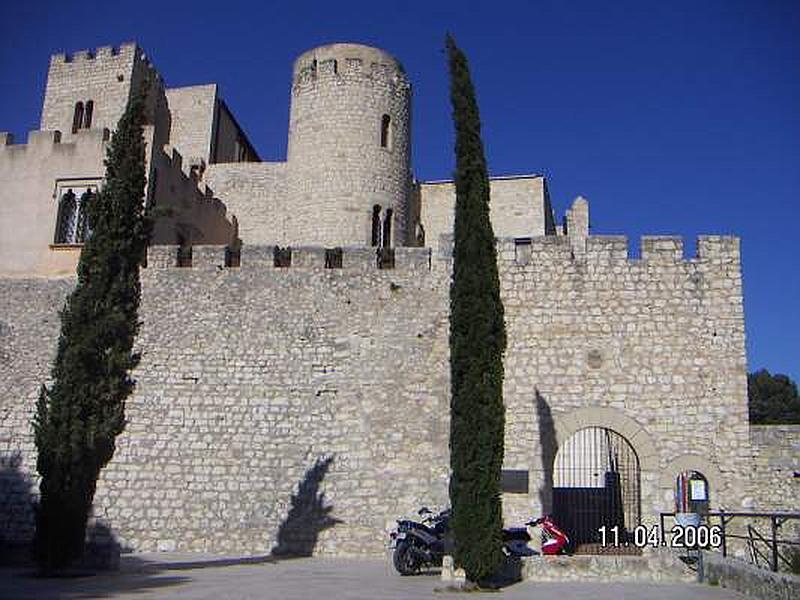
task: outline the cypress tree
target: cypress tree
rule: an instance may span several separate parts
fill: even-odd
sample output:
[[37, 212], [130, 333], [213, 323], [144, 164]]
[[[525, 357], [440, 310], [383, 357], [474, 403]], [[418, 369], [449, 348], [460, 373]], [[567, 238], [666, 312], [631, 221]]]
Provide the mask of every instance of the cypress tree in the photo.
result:
[[100, 471], [114, 455], [116, 437], [125, 427], [124, 405], [135, 384], [129, 374], [140, 358], [132, 351], [139, 324], [137, 315], [140, 298], [139, 270], [149, 237], [150, 223], [144, 212], [145, 168], [145, 147], [143, 138], [145, 87], [131, 96], [107, 151], [105, 162], [106, 173], [104, 187], [84, 206], [91, 234], [84, 243], [77, 270], [77, 283], [61, 311], [61, 330], [51, 374], [52, 386], [42, 386], [34, 420], [35, 443], [38, 451], [37, 468], [41, 478], [34, 542], [34, 555], [41, 569], [51, 573], [67, 566], [82, 555], [87, 524]]
[[489, 216], [489, 183], [483, 145], [481, 138], [479, 112], [466, 57], [449, 34], [446, 42], [450, 72], [450, 91], [455, 129], [456, 172], [455, 177], [456, 198], [453, 259], [453, 276], [450, 292], [450, 365], [451, 369], [450, 496], [453, 511], [452, 526], [455, 542], [455, 561], [464, 568], [470, 582], [479, 582], [496, 572], [502, 564], [502, 512], [500, 482], [504, 448], [504, 406], [502, 397], [503, 355], [506, 345], [504, 311], [500, 296], [494, 235]]

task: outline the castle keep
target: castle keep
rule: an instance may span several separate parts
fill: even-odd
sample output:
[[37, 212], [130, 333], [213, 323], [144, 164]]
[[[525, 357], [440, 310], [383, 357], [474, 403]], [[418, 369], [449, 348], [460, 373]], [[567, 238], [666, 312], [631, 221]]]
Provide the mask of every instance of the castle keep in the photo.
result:
[[[452, 182], [418, 182], [411, 171], [411, 81], [398, 61], [380, 49], [340, 43], [307, 51], [293, 64], [287, 161], [262, 162], [214, 84], [168, 89], [141, 50], [132, 44], [51, 58], [40, 128], [23, 145], [0, 133], [0, 457], [2, 461], [0, 541], [26, 541], [32, 534], [31, 495], [35, 493], [35, 452], [31, 422], [39, 386], [47, 380], [59, 330], [58, 311], [74, 282], [74, 269], [87, 231], [80, 208], [102, 184], [107, 140], [133, 90], [149, 80], [146, 203], [162, 208], [142, 275], [141, 362], [134, 375], [138, 385], [126, 408], [128, 424], [98, 485], [94, 514], [127, 549], [265, 553], [271, 550], [336, 554], [381, 553], [394, 519], [421, 506], [447, 504], [449, 415], [448, 308], [455, 192]], [[685, 257], [680, 237], [643, 237], [640, 258], [631, 258], [626, 237], [589, 235], [588, 202], [579, 197], [557, 225], [543, 176], [529, 175], [491, 179], [491, 209], [509, 340], [505, 360], [506, 431], [504, 517], [511, 524], [548, 511], [569, 522], [574, 501], [612, 492], [621, 499], [625, 527], [657, 523], [658, 511], [674, 510], [676, 477], [688, 471], [706, 479], [711, 510], [799, 508], [791, 477], [797, 452], [785, 451], [796, 431], [789, 427], [766, 434], [748, 424], [740, 245], [734, 237], [700, 236], [695, 257]]]

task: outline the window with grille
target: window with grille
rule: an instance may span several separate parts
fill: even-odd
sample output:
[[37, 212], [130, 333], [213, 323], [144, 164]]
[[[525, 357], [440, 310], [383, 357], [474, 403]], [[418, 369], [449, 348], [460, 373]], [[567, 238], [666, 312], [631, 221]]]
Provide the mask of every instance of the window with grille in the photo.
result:
[[59, 188], [56, 228], [54, 239], [54, 244], [82, 244], [90, 237], [92, 232], [89, 221], [88, 210], [96, 195], [95, 188], [89, 187], [76, 187]]

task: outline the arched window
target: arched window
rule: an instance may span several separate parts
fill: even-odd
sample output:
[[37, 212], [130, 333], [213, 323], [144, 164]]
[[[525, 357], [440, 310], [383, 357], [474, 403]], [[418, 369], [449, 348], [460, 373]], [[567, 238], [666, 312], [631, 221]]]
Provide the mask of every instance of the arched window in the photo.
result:
[[76, 133], [81, 127], [83, 123], [84, 113], [84, 107], [83, 102], [78, 101], [75, 106], [73, 118], [72, 133]]
[[676, 479], [675, 495], [676, 513], [692, 513], [703, 514], [708, 512], [709, 500], [709, 487], [707, 479], [700, 471], [690, 470], [679, 474]]
[[383, 223], [383, 232], [382, 247], [391, 247], [392, 221], [393, 212], [392, 209], [387, 209], [385, 217]]
[[390, 132], [391, 119], [388, 114], [384, 114], [381, 119], [380, 144], [382, 148], [390, 148], [391, 139]]
[[59, 202], [55, 241], [56, 244], [64, 244], [75, 243], [75, 236], [77, 225], [77, 207], [76, 196], [70, 188], [62, 196]]
[[92, 231], [89, 224], [88, 211], [89, 207], [95, 196], [91, 189], [87, 189], [81, 196], [77, 211], [78, 215], [75, 236], [75, 243], [84, 243], [91, 235]]
[[90, 100], [86, 102], [83, 123], [83, 128], [87, 129], [91, 128], [93, 111], [93, 102], [94, 101]]
[[380, 217], [381, 207], [377, 204], [373, 206], [372, 215], [371, 245], [374, 247], [378, 246], [380, 243], [381, 228]]

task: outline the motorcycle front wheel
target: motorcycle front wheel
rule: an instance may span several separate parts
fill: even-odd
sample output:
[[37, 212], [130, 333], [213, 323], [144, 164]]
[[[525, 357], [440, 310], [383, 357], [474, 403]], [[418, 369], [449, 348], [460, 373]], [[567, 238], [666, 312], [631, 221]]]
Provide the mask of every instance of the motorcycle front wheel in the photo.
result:
[[405, 576], [414, 575], [419, 571], [420, 565], [410, 544], [403, 540], [396, 547], [393, 556], [393, 563], [395, 568], [401, 575]]

